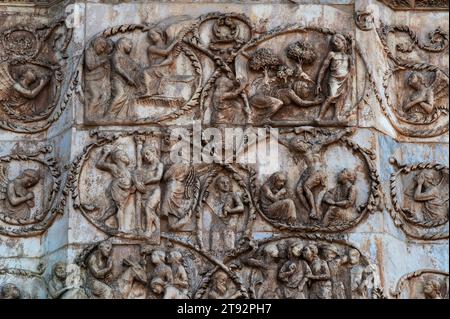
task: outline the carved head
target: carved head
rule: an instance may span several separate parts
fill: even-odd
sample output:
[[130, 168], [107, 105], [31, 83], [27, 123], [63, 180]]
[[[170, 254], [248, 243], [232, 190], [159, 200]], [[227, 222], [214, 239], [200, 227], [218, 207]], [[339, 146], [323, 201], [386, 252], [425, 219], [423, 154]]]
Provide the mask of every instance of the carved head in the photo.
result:
[[213, 288], [218, 292], [221, 294], [225, 294], [227, 290], [228, 276], [225, 272], [221, 271], [219, 271], [215, 273], [213, 279]]
[[150, 286], [151, 290], [157, 295], [160, 295], [164, 293], [165, 289], [165, 283], [161, 278], [157, 277], [151, 281]]
[[439, 282], [436, 280], [432, 279], [425, 282], [423, 288], [423, 292], [427, 300], [428, 299], [440, 299], [441, 297], [441, 291], [440, 293], [441, 286]]
[[295, 150], [301, 153], [305, 153], [306, 152], [311, 148], [311, 144], [302, 137], [298, 136], [294, 137], [290, 140], [290, 146]]
[[108, 54], [112, 49], [112, 44], [105, 38], [103, 37], [99, 37], [94, 40], [92, 45], [97, 55]]
[[285, 173], [283, 172], [277, 172], [273, 174], [270, 179], [271, 184], [275, 189], [279, 189], [283, 188], [286, 184], [287, 180], [287, 177]]
[[29, 188], [34, 186], [39, 182], [40, 176], [39, 172], [37, 170], [29, 169], [25, 169], [19, 177], [20, 180], [22, 184], [25, 188]]
[[222, 76], [218, 78], [215, 83], [217, 87], [224, 91], [228, 91], [233, 90], [235, 86], [235, 82], [232, 80], [224, 76]]
[[301, 243], [299, 242], [295, 242], [291, 244], [289, 248], [290, 252], [290, 254], [292, 257], [296, 257], [298, 258], [302, 255], [302, 251], [303, 247]]
[[37, 75], [33, 69], [29, 68], [27, 68], [25, 72], [22, 75], [21, 80], [22, 78], [22, 83], [26, 85], [24, 86], [28, 86], [32, 84], [37, 81], [38, 78]]
[[159, 160], [158, 154], [155, 148], [149, 145], [143, 147], [141, 152], [142, 158], [144, 161], [145, 162], [150, 163], [150, 164], [155, 162]]
[[111, 255], [112, 249], [112, 245], [110, 241], [104, 241], [100, 243], [98, 248], [100, 252], [103, 257], [108, 257]]
[[355, 265], [359, 263], [360, 261], [360, 252], [356, 249], [351, 249], [349, 252], [349, 261], [351, 265]]
[[165, 262], [166, 256], [165, 252], [161, 250], [156, 250], [152, 252], [151, 257], [151, 262], [154, 264], [160, 264]]
[[120, 38], [117, 42], [117, 50], [126, 54], [128, 54], [132, 51], [133, 45], [133, 43], [131, 39], [125, 38]]
[[346, 51], [347, 47], [347, 41], [345, 37], [341, 34], [334, 34], [331, 40], [332, 46], [334, 51], [342, 52]]
[[58, 262], [54, 264], [53, 269], [53, 275], [57, 278], [61, 280], [65, 280], [67, 276], [66, 267], [66, 263], [64, 262]]
[[316, 245], [310, 244], [306, 246], [305, 246], [302, 251], [302, 256], [307, 262], [311, 262], [317, 257], [318, 253], [318, 249]]
[[164, 31], [160, 28], [158, 27], [154, 27], [148, 31], [147, 35], [150, 41], [154, 44], [158, 43], [159, 42], [165, 42], [165, 35]]
[[181, 253], [178, 251], [171, 251], [169, 254], [167, 259], [168, 263], [173, 264], [177, 264], [181, 263], [183, 257]]
[[3, 285], [1, 289], [1, 299], [20, 299], [21, 295], [21, 293], [18, 287], [15, 285], [11, 283], [6, 283], [8, 284]]
[[278, 247], [274, 244], [269, 244], [264, 247], [264, 251], [266, 255], [271, 257], [274, 258], [278, 258], [279, 254], [279, 252]]
[[407, 81], [409, 86], [415, 90], [421, 89], [421, 88], [425, 87], [425, 80], [422, 74], [417, 72], [412, 72], [409, 76]]
[[337, 257], [338, 253], [338, 252], [335, 246], [333, 245], [325, 245], [321, 247], [322, 257], [325, 261], [331, 261], [335, 259]]
[[348, 169], [344, 169], [339, 173], [338, 178], [338, 182], [342, 184], [349, 182], [352, 184], [354, 184], [356, 180], [356, 175], [354, 171]]
[[216, 180], [215, 185], [216, 187], [220, 192], [227, 193], [231, 191], [232, 191], [232, 185], [230, 179], [226, 176], [219, 176]]
[[417, 180], [422, 179], [425, 187], [436, 186], [440, 183], [440, 177], [439, 172], [431, 170], [423, 170], [416, 175], [416, 181], [419, 181]]
[[117, 149], [111, 153], [111, 159], [112, 159], [114, 163], [118, 164], [122, 163], [126, 165], [128, 165], [130, 164], [130, 160], [126, 152], [120, 149]]

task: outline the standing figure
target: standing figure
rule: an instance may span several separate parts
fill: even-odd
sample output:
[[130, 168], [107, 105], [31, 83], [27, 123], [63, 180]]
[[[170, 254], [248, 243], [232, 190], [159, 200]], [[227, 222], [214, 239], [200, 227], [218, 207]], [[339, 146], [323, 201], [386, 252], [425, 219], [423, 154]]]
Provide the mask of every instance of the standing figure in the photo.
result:
[[161, 191], [160, 184], [163, 174], [163, 164], [160, 162], [159, 157], [155, 148], [150, 146], [146, 146], [141, 150], [141, 155], [143, 163], [143, 166], [137, 169], [133, 173], [133, 178], [137, 191], [143, 194], [144, 210], [145, 221], [144, 232], [150, 237], [159, 227], [159, 211], [161, 200]]
[[0, 183], [5, 185], [4, 193], [0, 194], [2, 197], [6, 213], [17, 219], [26, 219], [30, 218], [31, 208], [35, 207], [35, 195], [31, 188], [37, 185], [40, 179], [40, 175], [39, 171], [32, 169], [26, 169], [16, 178], [10, 181], [7, 178], [5, 168], [0, 167]]
[[356, 180], [356, 176], [355, 172], [347, 169], [343, 169], [338, 176], [337, 186], [327, 192], [323, 198], [323, 202], [329, 206], [323, 217], [323, 225], [327, 226], [331, 223], [336, 222], [349, 222], [354, 218], [353, 213], [355, 207], [357, 192], [355, 184]]
[[214, 93], [212, 95], [211, 125], [215, 125], [238, 124], [238, 119], [241, 108], [249, 119], [250, 112], [248, 108], [242, 107], [243, 101], [241, 95], [246, 87], [245, 81], [234, 81], [225, 76], [221, 76], [216, 80]]
[[229, 278], [227, 274], [223, 271], [220, 270], [213, 274], [211, 289], [210, 287], [208, 294], [208, 299], [235, 299], [239, 298], [243, 295], [239, 290], [235, 291], [229, 291]]
[[136, 115], [133, 108], [133, 103], [136, 97], [144, 95], [146, 89], [144, 75], [141, 67], [130, 55], [133, 49], [133, 44], [131, 40], [127, 38], [120, 38], [117, 42], [115, 51], [112, 56], [113, 70], [114, 70], [112, 78], [113, 90], [113, 97], [107, 114], [116, 117], [132, 117]]
[[416, 72], [412, 72], [409, 76], [407, 82], [410, 87], [414, 90], [414, 93], [410, 95], [403, 106], [403, 110], [406, 114], [412, 109], [417, 106], [421, 111], [427, 114], [432, 114], [435, 108], [434, 101], [434, 95], [433, 88], [426, 86], [424, 76], [420, 73]]
[[250, 275], [250, 287], [256, 299], [267, 298], [274, 299], [279, 297], [279, 289], [277, 289], [278, 266], [279, 250], [276, 244], [268, 244], [257, 250], [253, 250], [251, 255], [242, 260], [244, 264], [252, 268]]
[[332, 299], [332, 287], [330, 270], [326, 261], [320, 259], [318, 255], [318, 249], [316, 245], [311, 244], [304, 247], [302, 253], [303, 258], [306, 260], [311, 270], [311, 275], [308, 277], [310, 281], [309, 298], [314, 299]]
[[314, 134], [314, 136], [309, 138], [305, 136], [295, 136], [286, 143], [284, 140], [280, 139], [280, 142], [284, 144], [291, 150], [303, 157], [306, 165], [306, 168], [302, 174], [297, 185], [296, 191], [299, 198], [304, 207], [309, 210], [309, 218], [319, 221], [322, 220], [322, 216], [321, 203], [326, 191], [327, 177], [323, 169], [321, 150], [326, 146], [336, 142], [345, 135], [351, 132], [347, 129], [335, 134], [326, 135], [318, 131], [311, 128], [300, 128], [306, 133]]
[[127, 226], [126, 215], [126, 206], [133, 191], [132, 175], [129, 169], [130, 160], [127, 154], [122, 149], [111, 149], [108, 145], [102, 149], [101, 154], [96, 163], [96, 168], [107, 172], [112, 176], [112, 180], [109, 186], [109, 194], [112, 205], [107, 208], [101, 219], [102, 222], [106, 222], [110, 217], [115, 216], [119, 231], [127, 232], [129, 230]]
[[188, 276], [185, 268], [182, 263], [183, 262], [182, 258], [183, 258], [182, 254], [178, 251], [170, 251], [168, 258], [168, 262], [171, 266], [173, 279], [173, 286], [181, 292], [186, 295], [188, 294], [189, 282]]
[[351, 299], [369, 299], [369, 290], [371, 282], [373, 275], [369, 267], [363, 266], [360, 262], [360, 252], [356, 249], [351, 249], [349, 252], [349, 263], [350, 285]]
[[323, 258], [327, 263], [329, 268], [330, 272], [332, 287], [332, 299], [347, 299], [346, 295], [345, 286], [343, 281], [341, 277], [341, 272], [342, 268], [341, 267], [348, 262], [348, 256], [338, 257], [338, 251], [334, 245], [330, 244], [331, 245], [325, 245], [321, 247]]
[[164, 193], [164, 198], [161, 211], [163, 216], [168, 216], [168, 225], [170, 229], [175, 230], [181, 228], [190, 221], [197, 196], [198, 196], [199, 182], [194, 167], [186, 163], [175, 163], [166, 170], [163, 178], [166, 183], [166, 189]]
[[279, 271], [278, 276], [279, 280], [283, 282], [282, 292], [285, 298], [290, 299], [306, 299], [305, 290], [305, 286], [312, 274], [310, 269], [308, 265], [304, 260], [300, 259], [302, 254], [302, 246], [299, 242], [295, 242], [290, 245], [288, 252], [288, 259], [283, 265]]
[[244, 212], [244, 205], [239, 193], [233, 192], [231, 180], [226, 176], [219, 176], [215, 182], [215, 187], [218, 193], [218, 206], [214, 210], [215, 216], [213, 216], [212, 225], [210, 231], [210, 251], [216, 254], [219, 254], [231, 250], [235, 248], [236, 236], [238, 224], [238, 216]]
[[293, 197], [287, 187], [287, 176], [282, 172], [276, 172], [264, 183], [260, 190], [261, 210], [270, 218], [279, 220], [291, 224], [295, 223], [297, 218], [296, 213], [296, 208], [292, 198]]
[[89, 274], [87, 282], [87, 286], [89, 289], [91, 294], [94, 298], [101, 299], [113, 299], [114, 296], [112, 288], [107, 284], [103, 281], [110, 281], [112, 277], [113, 258], [112, 257], [112, 244], [108, 241], [104, 241], [99, 244], [98, 249], [92, 252], [88, 258], [87, 263]]
[[113, 50], [113, 45], [112, 41], [102, 36], [100, 36], [93, 40], [85, 54], [85, 78], [87, 98], [87, 104], [92, 115], [97, 116], [104, 116], [105, 114], [107, 104], [110, 100], [111, 96], [111, 68], [110, 55]]
[[334, 34], [331, 40], [332, 49], [328, 54], [319, 72], [317, 81], [316, 94], [320, 94], [322, 89], [321, 85], [325, 75], [328, 71], [328, 76], [326, 80], [327, 88], [327, 93], [326, 98], [320, 109], [317, 121], [321, 121], [333, 104], [335, 106], [334, 117], [335, 120], [339, 120], [339, 115], [340, 115], [343, 102], [350, 87], [351, 76], [353, 72], [353, 60], [351, 55], [347, 54], [347, 40], [342, 34]]

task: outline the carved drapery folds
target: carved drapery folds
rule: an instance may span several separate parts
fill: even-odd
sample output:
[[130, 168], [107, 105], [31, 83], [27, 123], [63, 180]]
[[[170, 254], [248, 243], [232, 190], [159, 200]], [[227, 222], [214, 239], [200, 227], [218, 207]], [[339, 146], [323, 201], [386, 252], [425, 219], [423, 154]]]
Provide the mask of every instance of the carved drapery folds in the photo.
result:
[[449, 174], [448, 167], [435, 163], [419, 163], [411, 165], [401, 165], [393, 158], [391, 163], [397, 166], [397, 171], [392, 173], [390, 181], [390, 192], [392, 204], [390, 211], [393, 218], [397, 225], [403, 229], [408, 236], [432, 240], [448, 238], [449, 198], [449, 188], [448, 184]]

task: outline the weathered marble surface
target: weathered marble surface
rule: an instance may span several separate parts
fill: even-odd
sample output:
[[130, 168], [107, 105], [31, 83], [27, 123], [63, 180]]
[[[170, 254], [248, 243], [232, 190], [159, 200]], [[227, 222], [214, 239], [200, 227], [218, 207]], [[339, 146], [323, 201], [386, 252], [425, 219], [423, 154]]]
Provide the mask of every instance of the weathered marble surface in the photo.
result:
[[[365, 0], [257, 1], [51, 1], [42, 5], [12, 2], [0, 4], [0, 129], [0, 298], [448, 298], [448, 72], [448, 13], [439, 1], [402, 1], [387, 1]], [[246, 145], [231, 163], [221, 164], [195, 161], [202, 148], [205, 159], [213, 148], [229, 155], [234, 147], [211, 143], [210, 136], [226, 136], [228, 128], [247, 129], [248, 140], [234, 130], [238, 146]], [[178, 131], [192, 142], [194, 158], [181, 157], [179, 164], [172, 159]], [[270, 154], [261, 145], [271, 135]], [[243, 165], [244, 158], [256, 159]]]

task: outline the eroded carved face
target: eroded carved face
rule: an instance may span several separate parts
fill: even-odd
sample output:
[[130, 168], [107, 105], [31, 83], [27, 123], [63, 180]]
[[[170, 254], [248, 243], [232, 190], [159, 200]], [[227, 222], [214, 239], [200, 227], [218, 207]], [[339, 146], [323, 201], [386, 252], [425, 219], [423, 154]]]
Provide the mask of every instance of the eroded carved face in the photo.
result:
[[332, 42], [334, 47], [336, 51], [344, 51], [346, 46], [345, 39], [341, 36], [336, 35], [336, 36], [333, 37]]
[[37, 76], [34, 71], [30, 70], [32, 69], [27, 69], [25, 73], [23, 75], [23, 83], [28, 86], [35, 82], [37, 80]]
[[231, 189], [231, 182], [228, 177], [222, 176], [217, 179], [216, 184], [218, 188], [221, 192], [229, 192]]
[[111, 243], [108, 242], [104, 242], [99, 245], [99, 249], [103, 257], [109, 257], [111, 253], [112, 249], [112, 247]]
[[302, 253], [302, 246], [299, 244], [294, 244], [296, 245], [292, 246], [291, 251], [292, 255], [296, 257], [300, 257]]
[[409, 77], [408, 78], [408, 85], [412, 88], [416, 90], [422, 88], [423, 84], [423, 79], [419, 74], [415, 73], [411, 73]]
[[67, 275], [66, 269], [66, 265], [63, 263], [57, 263], [54, 268], [54, 275], [58, 278], [62, 280], [66, 279]]
[[1, 292], [2, 299], [20, 299], [20, 290], [13, 284], [6, 284], [2, 287]]
[[151, 42], [156, 43], [162, 40], [162, 37], [156, 30], [152, 29], [148, 31], [148, 38], [149, 38]]
[[180, 252], [176, 251], [172, 251], [168, 256], [168, 263], [177, 263], [181, 262], [182, 258], [182, 254]]
[[423, 287], [423, 291], [426, 298], [431, 299], [435, 299], [439, 297], [440, 293], [440, 285], [438, 281], [434, 280], [430, 280], [426, 282]]
[[105, 38], [99, 37], [101, 38], [97, 38], [94, 43], [94, 49], [97, 54], [100, 55], [107, 52], [108, 44]]
[[275, 173], [277, 174], [273, 175], [272, 184], [275, 189], [280, 189], [284, 187], [286, 185], [287, 179], [286, 175], [283, 173]]
[[349, 253], [349, 259], [351, 264], [354, 265], [359, 263], [360, 259], [360, 254], [358, 250], [354, 249], [351, 249]]
[[313, 261], [317, 254], [318, 249], [317, 248], [315, 245], [309, 245], [305, 247], [304, 246], [302, 253], [303, 258], [307, 261], [309, 262]]
[[144, 149], [143, 147], [142, 154], [143, 160], [148, 163], [154, 163], [156, 160], [157, 162], [158, 157], [154, 149], [150, 147], [145, 147]]
[[347, 169], [343, 169], [339, 175], [338, 180], [339, 183], [343, 184], [347, 182], [351, 183], [353, 184], [356, 180], [356, 174], [352, 171]]
[[128, 165], [130, 164], [130, 160], [127, 154], [127, 153], [122, 150], [115, 150], [117, 151], [113, 152], [112, 157], [113, 161], [117, 164], [121, 163], [120, 162], [126, 165]]
[[268, 245], [267, 247], [266, 245], [265, 251], [267, 255], [273, 258], [278, 258], [279, 254], [279, 253], [278, 249], [276, 245]]
[[165, 258], [165, 252], [158, 250], [154, 251], [153, 251], [151, 255], [151, 260], [153, 264], [159, 264], [164, 262]]
[[215, 277], [214, 284], [215, 288], [219, 293], [224, 294], [226, 293], [227, 289], [227, 284], [228, 278], [227, 274], [226, 274], [222, 272], [218, 272]]
[[39, 179], [39, 174], [37, 171], [29, 169], [26, 169], [22, 174], [20, 178], [21, 182], [23, 187], [28, 188], [35, 186], [38, 183]]

